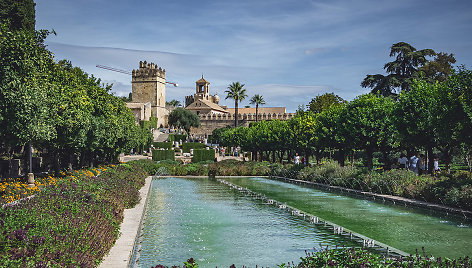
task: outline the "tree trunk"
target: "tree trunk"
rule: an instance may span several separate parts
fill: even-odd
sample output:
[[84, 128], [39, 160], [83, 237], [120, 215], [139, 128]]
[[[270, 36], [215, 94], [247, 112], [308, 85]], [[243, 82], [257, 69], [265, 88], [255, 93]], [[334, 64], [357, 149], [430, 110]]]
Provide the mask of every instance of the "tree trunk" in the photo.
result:
[[345, 163], [345, 154], [344, 150], [341, 150], [341, 148], [338, 152], [338, 162], [341, 167], [344, 167]]
[[428, 161], [428, 172], [429, 174], [433, 174], [434, 170], [434, 158], [433, 151], [431, 147], [427, 147]]
[[366, 163], [369, 170], [372, 170], [373, 166], [373, 149], [371, 148], [367, 148], [366, 151]]
[[256, 122], [258, 122], [258, 105], [256, 102]]
[[239, 126], [238, 125], [238, 102], [239, 101], [235, 100], [235, 127]]
[[275, 150], [273, 150], [272, 153], [272, 162], [275, 163], [276, 161], [276, 157]]

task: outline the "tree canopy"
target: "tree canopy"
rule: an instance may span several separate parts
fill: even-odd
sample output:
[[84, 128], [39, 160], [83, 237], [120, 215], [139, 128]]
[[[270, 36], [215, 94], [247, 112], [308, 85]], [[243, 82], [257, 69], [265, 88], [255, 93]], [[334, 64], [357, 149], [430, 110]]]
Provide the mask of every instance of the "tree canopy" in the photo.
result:
[[168, 124], [176, 127], [184, 129], [187, 133], [187, 135], [190, 131], [191, 127], [199, 127], [200, 125], [200, 121], [197, 115], [188, 110], [179, 107], [172, 111], [169, 115]]
[[384, 68], [388, 74], [387, 77], [381, 74], [369, 75], [362, 81], [361, 86], [372, 88], [372, 93], [387, 96], [394, 95], [402, 91], [407, 91], [409, 90], [414, 78], [418, 76], [418, 68], [424, 65], [428, 62], [427, 57], [435, 56], [437, 54], [431, 49], [418, 50], [406, 42], [400, 42], [392, 45], [390, 53], [390, 57], [395, 57], [394, 61], [385, 64]]

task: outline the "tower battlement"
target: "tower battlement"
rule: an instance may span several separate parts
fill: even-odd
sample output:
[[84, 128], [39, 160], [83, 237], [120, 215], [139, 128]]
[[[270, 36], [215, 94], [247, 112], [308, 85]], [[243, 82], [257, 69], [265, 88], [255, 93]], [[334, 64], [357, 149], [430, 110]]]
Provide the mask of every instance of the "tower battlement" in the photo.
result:
[[158, 78], [165, 79], [165, 76], [166, 70], [158, 66], [157, 64], [153, 63], [147, 63], [147, 61], [140, 61], [139, 64], [139, 69], [134, 70], [133, 68], [132, 73], [132, 81], [149, 80], [158, 80]]

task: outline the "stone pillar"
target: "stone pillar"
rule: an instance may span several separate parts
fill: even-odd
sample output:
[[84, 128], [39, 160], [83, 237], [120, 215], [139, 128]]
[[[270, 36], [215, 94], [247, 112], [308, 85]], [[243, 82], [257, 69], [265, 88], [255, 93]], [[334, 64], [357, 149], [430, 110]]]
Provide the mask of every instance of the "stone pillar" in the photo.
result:
[[34, 173], [28, 173], [28, 185], [29, 187], [33, 187], [35, 184], [34, 177]]

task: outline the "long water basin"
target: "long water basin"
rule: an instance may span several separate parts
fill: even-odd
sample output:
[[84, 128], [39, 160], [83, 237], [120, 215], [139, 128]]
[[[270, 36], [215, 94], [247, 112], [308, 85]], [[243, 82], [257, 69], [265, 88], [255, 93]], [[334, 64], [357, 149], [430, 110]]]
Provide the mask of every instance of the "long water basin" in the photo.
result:
[[321, 248], [320, 244], [332, 248], [343, 245], [347, 247], [354, 246], [360, 246], [347, 239], [318, 227], [298, 217], [292, 216], [289, 212], [253, 199], [236, 191], [231, 188], [214, 180], [204, 179], [165, 178], [153, 180], [149, 194], [145, 220], [137, 267], [150, 267], [159, 264], [168, 266], [182, 264], [186, 259], [193, 257], [201, 267], [229, 267], [232, 263], [239, 267], [243, 265], [250, 267], [275, 267], [282, 263], [292, 262], [297, 263], [300, 257], [305, 256], [306, 252], [312, 252]]
[[439, 213], [434, 214], [422, 209], [412, 208], [396, 205], [384, 204], [369, 200], [365, 200], [322, 191], [308, 187], [262, 178], [227, 178], [225, 180], [237, 185], [244, 187], [273, 199], [335, 223], [351, 230], [408, 253], [415, 254], [417, 249], [420, 254], [423, 254], [422, 247], [424, 247], [426, 254], [430, 255], [455, 258], [463, 256], [472, 256], [472, 232], [471, 223], [456, 218], [446, 217]]

